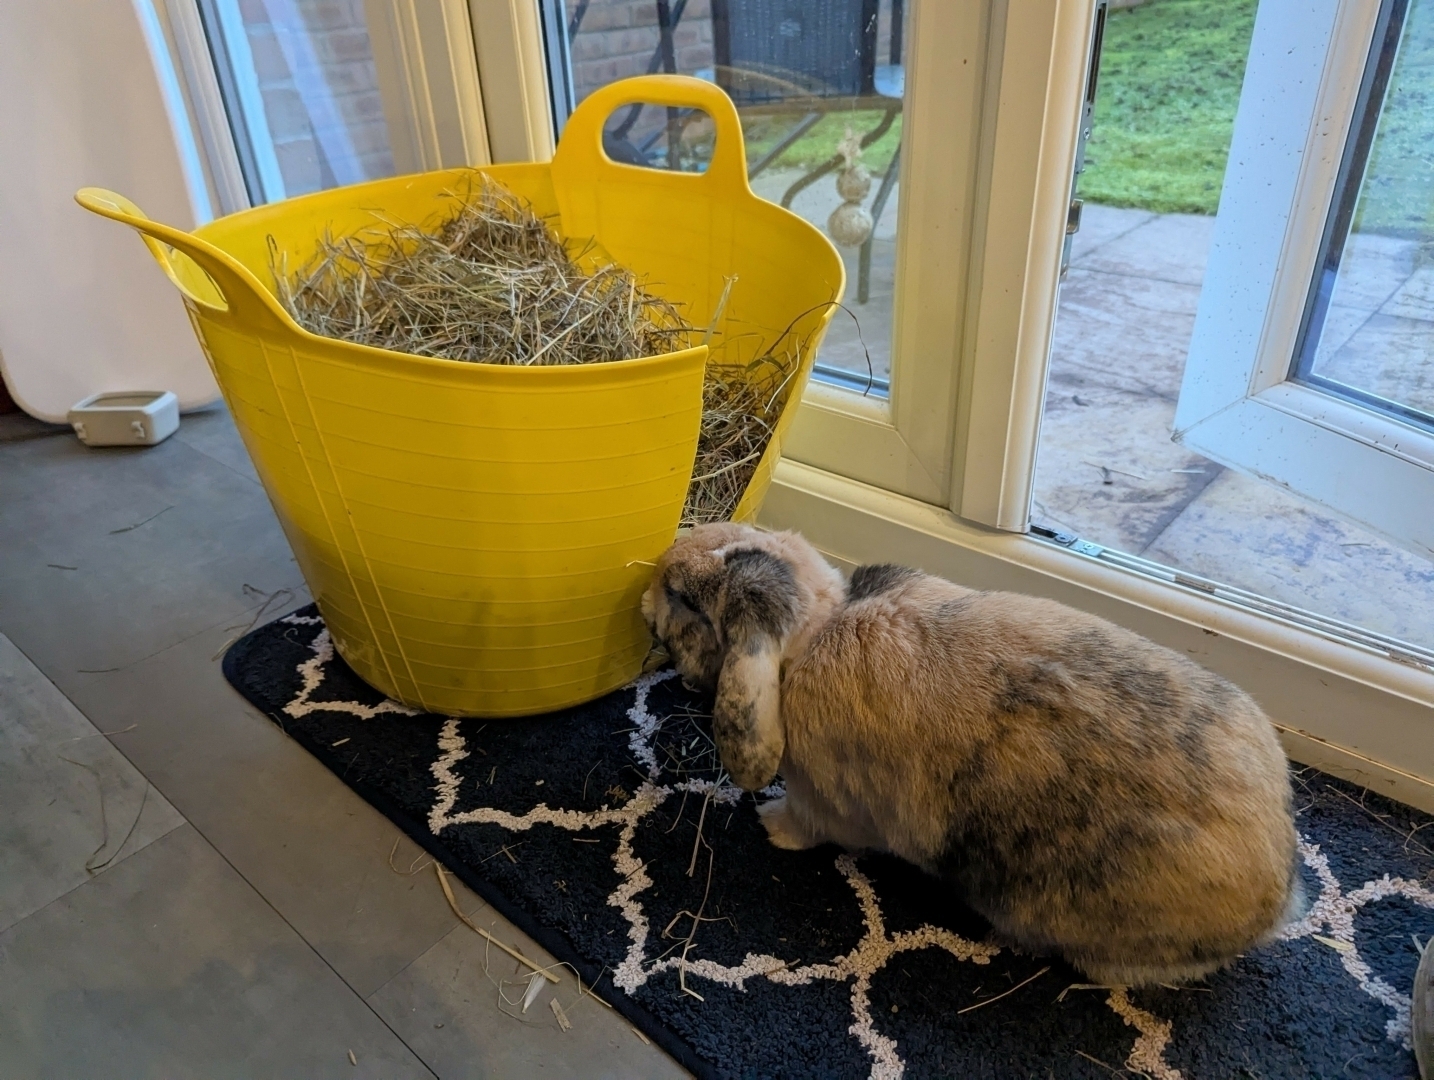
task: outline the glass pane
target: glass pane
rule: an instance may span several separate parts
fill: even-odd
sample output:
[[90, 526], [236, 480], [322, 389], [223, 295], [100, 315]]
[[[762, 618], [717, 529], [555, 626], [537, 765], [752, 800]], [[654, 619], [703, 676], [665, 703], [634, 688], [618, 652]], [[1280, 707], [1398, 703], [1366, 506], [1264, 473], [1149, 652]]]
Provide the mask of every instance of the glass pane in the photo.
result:
[[[1253, 29], [1256, 0], [1147, 0], [1108, 12], [1090, 137], [1077, 193], [1086, 202], [1059, 301], [1032, 506], [1033, 523], [1121, 552], [1421, 646], [1434, 648], [1434, 627], [1425, 600], [1434, 586], [1434, 564], [1269, 483], [1221, 466], [1170, 439], [1195, 318]], [[1399, 283], [1379, 286], [1392, 296]], [[1370, 243], [1394, 242], [1381, 234]]]
[[394, 165], [362, 0], [201, 0], [201, 7], [252, 202], [261, 203], [394, 174]]
[[[790, 208], [835, 238], [849, 274], [846, 306], [854, 317], [838, 312], [818, 358], [829, 377], [883, 392], [889, 376], [902, 97], [904, 0], [571, 0], [548, 0], [545, 15], [555, 102], [581, 101], [596, 88], [621, 78], [652, 72], [683, 73], [717, 82], [734, 98], [742, 118], [752, 185], [758, 194]], [[700, 172], [711, 152], [711, 130], [702, 114], [648, 107], [620, 111], [608, 122], [607, 151], [614, 159]], [[854, 169], [847, 170], [839, 148], [848, 137], [856, 146]], [[552, 59], [564, 55], [571, 59], [566, 73]]]
[[1401, 0], [1387, 5], [1388, 22], [1370, 67], [1347, 153], [1295, 369], [1295, 377], [1422, 426], [1434, 428], [1434, 0]]

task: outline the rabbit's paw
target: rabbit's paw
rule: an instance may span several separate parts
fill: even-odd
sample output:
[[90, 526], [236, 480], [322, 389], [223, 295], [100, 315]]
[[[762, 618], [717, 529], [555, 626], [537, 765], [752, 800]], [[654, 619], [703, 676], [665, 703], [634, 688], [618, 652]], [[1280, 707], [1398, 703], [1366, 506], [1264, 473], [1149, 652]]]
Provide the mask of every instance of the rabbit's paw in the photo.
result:
[[812, 837], [796, 818], [788, 803], [788, 797], [783, 796], [758, 806], [758, 812], [767, 831], [769, 841], [777, 848], [788, 850], [802, 850], [816, 846], [821, 841]]

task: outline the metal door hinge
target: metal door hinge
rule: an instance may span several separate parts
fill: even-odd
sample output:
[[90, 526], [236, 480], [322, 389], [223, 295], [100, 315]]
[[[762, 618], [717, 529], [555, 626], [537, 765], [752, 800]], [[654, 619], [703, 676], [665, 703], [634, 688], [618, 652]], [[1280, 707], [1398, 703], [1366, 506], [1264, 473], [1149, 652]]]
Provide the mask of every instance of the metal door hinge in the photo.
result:
[[1064, 279], [1070, 265], [1074, 235], [1080, 228], [1083, 203], [1076, 195], [1080, 174], [1084, 171], [1086, 149], [1091, 130], [1097, 90], [1101, 51], [1109, 0], [1097, 0], [1088, 59], [1086, 83], [1082, 106], [1071, 188], [1071, 197], [1062, 251], [1060, 274]]
[[1028, 528], [1031, 534], [1050, 541], [1077, 553], [1093, 557], [1099, 557], [1105, 549], [1101, 545], [1081, 539], [1077, 535], [1037, 524], [1033, 524]]

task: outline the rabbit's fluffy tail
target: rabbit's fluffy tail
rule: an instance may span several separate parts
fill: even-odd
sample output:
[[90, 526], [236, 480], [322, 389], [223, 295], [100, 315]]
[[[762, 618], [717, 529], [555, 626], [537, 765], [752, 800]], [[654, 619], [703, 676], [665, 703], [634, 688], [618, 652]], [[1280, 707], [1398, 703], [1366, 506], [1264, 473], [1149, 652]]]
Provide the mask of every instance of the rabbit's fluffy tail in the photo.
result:
[[[1123, 985], [1132, 986], [1179, 984], [1198, 980], [1224, 967], [1238, 956], [1232, 948], [1231, 955], [1222, 959], [1204, 959], [1168, 964], [1151, 964], [1136, 962], [1088, 961], [1077, 955], [1066, 955], [1069, 960], [1099, 984], [1113, 986]], [[1257, 946], [1272, 942], [1284, 928], [1304, 918], [1310, 907], [1300, 872], [1299, 857], [1291, 866], [1285, 907], [1280, 917], [1267, 932], [1251, 944]]]

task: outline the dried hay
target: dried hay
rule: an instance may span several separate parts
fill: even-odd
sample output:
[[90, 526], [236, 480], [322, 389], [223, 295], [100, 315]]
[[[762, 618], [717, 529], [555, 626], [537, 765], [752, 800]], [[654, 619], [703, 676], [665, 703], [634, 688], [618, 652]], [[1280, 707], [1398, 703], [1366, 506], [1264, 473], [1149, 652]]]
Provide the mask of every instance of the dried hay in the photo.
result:
[[[646, 290], [628, 268], [598, 262], [591, 249], [573, 253], [524, 200], [481, 175], [469, 190], [451, 193], [456, 209], [424, 227], [391, 222], [385, 231], [337, 239], [325, 234], [312, 261], [293, 273], [271, 238], [271, 265], [279, 301], [301, 327], [317, 335], [417, 355], [471, 362], [531, 366], [583, 364], [662, 354], [695, 345], [701, 332], [685, 320], [676, 306]], [[683, 526], [730, 519], [770, 439], [798, 366], [799, 346], [787, 329], [773, 346], [746, 365], [721, 362], [715, 349], [707, 367], [698, 451], [681, 521]], [[712, 322], [720, 321], [726, 294]]]

